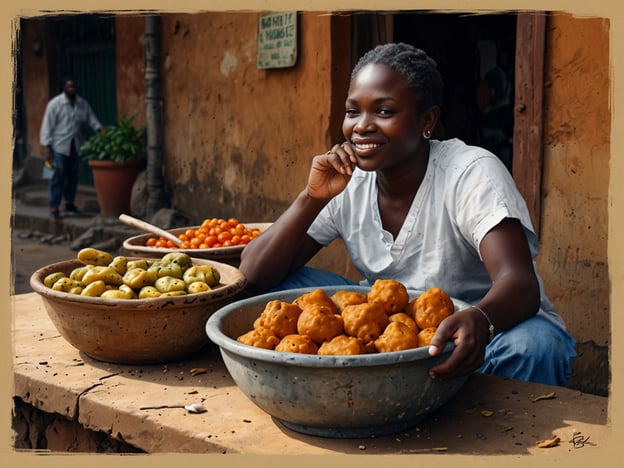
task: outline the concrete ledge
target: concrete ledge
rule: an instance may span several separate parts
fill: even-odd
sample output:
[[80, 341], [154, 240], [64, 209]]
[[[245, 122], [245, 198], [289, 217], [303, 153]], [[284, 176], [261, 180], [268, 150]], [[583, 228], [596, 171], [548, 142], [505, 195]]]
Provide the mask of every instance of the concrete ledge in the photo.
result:
[[[480, 455], [536, 455], [549, 458], [553, 463], [580, 449], [584, 455], [595, 457], [614, 443], [608, 423], [608, 399], [569, 389], [476, 374], [471, 376], [457, 395], [415, 428], [395, 435], [370, 439], [331, 439], [298, 434], [284, 427], [246, 398], [231, 378], [215, 346], [210, 346], [187, 359], [161, 365], [127, 366], [96, 361], [82, 354], [63, 339], [50, 321], [37, 293], [15, 295], [11, 299], [14, 324], [13, 395], [40, 411], [60, 415], [90, 431], [101, 432], [148, 453], [233, 453], [278, 455], [323, 454], [401, 454], [434, 453]], [[186, 413], [184, 405], [202, 402], [207, 411], [200, 414]], [[556, 435], [560, 441], [549, 448], [538, 448], [537, 441], [550, 440]], [[202, 368], [204, 373], [195, 374], [190, 370]]]

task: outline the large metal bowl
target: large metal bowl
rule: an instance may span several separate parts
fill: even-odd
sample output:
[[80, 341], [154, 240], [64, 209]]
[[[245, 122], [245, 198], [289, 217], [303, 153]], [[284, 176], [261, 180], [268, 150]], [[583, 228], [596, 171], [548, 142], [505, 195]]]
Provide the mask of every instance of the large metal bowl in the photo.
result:
[[[462, 377], [443, 381], [430, 379], [427, 369], [448, 357], [454, 346], [449, 342], [440, 356], [430, 357], [426, 348], [417, 348], [404, 351], [351, 356], [325, 356], [278, 352], [258, 348], [237, 343], [236, 337], [249, 330], [268, 302], [275, 299], [291, 302], [297, 297], [316, 288], [303, 288], [266, 294], [234, 302], [220, 309], [207, 320], [206, 329], [207, 336], [218, 345], [225, 364], [233, 379], [244, 394], [253, 402], [285, 426], [298, 432], [320, 436], [339, 438], [372, 437], [385, 435], [412, 428], [429, 413], [442, 405], [460, 389], [466, 379]], [[370, 288], [358, 286], [340, 286], [336, 287], [322, 287], [330, 296], [340, 290], [368, 292]], [[453, 298], [456, 311], [468, 307], [466, 303]], [[412, 298], [419, 293], [411, 292]]]
[[[209, 259], [230, 264], [237, 267], [240, 263], [240, 258], [244, 245], [214, 248], [200, 249], [190, 249], [170, 248], [154, 247], [145, 245], [148, 239], [155, 236], [152, 234], [141, 234], [125, 239], [122, 245], [129, 252], [133, 255], [155, 257], [161, 257], [167, 253], [174, 252], [182, 252], [187, 254], [192, 257]], [[257, 228], [264, 232], [273, 223], [246, 223], [245, 226], [252, 229]], [[167, 230], [172, 234], [177, 236], [183, 233], [188, 229], [197, 229], [199, 226], [185, 227]]]
[[49, 317], [61, 335], [72, 345], [92, 358], [103, 361], [127, 364], [148, 364], [165, 362], [180, 359], [196, 352], [210, 342], [204, 331], [204, 326], [209, 316], [221, 307], [233, 301], [246, 285], [246, 277], [236, 268], [226, 264], [204, 259], [193, 258], [193, 265], [206, 264], [213, 266], [220, 272], [222, 285], [209, 291], [181, 296], [144, 299], [115, 299], [83, 296], [54, 290], [46, 286], [43, 281], [48, 274], [60, 271], [67, 275], [82, 264], [76, 259], [59, 262], [40, 268], [31, 275], [30, 284], [34, 291], [40, 295]]

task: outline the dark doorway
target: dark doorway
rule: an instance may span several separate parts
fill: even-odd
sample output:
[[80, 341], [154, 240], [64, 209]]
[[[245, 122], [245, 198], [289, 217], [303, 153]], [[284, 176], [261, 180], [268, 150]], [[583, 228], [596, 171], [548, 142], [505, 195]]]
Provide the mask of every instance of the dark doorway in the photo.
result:
[[[385, 42], [405, 42], [425, 50], [437, 63], [445, 83], [445, 95], [437, 138], [459, 138], [467, 143], [486, 147], [499, 156], [511, 172], [513, 142], [514, 62], [516, 46], [516, 32], [517, 14], [451, 14], [423, 11], [403, 11], [392, 13], [376, 13], [360, 12], [353, 15], [353, 61], [375, 45]], [[499, 69], [496, 65], [505, 65]]]
[[497, 14], [491, 15], [424, 13], [403, 12], [394, 16], [393, 31], [394, 41], [409, 43], [424, 50], [437, 62], [445, 84], [445, 97], [441, 118], [441, 135], [445, 138], [457, 137], [468, 143], [486, 147], [499, 156], [511, 171], [512, 164], [514, 62], [516, 39], [516, 14]]
[[[50, 69], [55, 76], [50, 76], [50, 83], [57, 85], [64, 75], [74, 75], [80, 84], [79, 92], [90, 104], [103, 125], [115, 124], [117, 113], [116, 96], [115, 49], [115, 20], [113, 16], [107, 15], [88, 14], [86, 15], [61, 15], [50, 19], [50, 33], [56, 46], [56, 61]], [[92, 174], [86, 162], [81, 162], [79, 177], [80, 183], [93, 184]], [[53, 94], [59, 93], [58, 87]]]

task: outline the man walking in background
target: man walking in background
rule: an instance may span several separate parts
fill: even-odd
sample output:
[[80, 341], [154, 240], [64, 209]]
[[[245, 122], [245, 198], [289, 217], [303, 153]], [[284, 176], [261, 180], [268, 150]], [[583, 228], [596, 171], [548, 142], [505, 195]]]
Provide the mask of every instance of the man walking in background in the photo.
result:
[[75, 78], [69, 76], [62, 79], [61, 84], [62, 92], [50, 100], [45, 110], [40, 132], [40, 142], [44, 149], [47, 164], [53, 166], [53, 174], [49, 182], [49, 197], [50, 215], [52, 219], [59, 219], [61, 201], [65, 200], [65, 211], [70, 214], [78, 213], [75, 201], [78, 182], [79, 158], [79, 151], [85, 140], [83, 133], [84, 127], [88, 126], [94, 131], [104, 131], [104, 128], [96, 116], [88, 102], [78, 94], [78, 83]]

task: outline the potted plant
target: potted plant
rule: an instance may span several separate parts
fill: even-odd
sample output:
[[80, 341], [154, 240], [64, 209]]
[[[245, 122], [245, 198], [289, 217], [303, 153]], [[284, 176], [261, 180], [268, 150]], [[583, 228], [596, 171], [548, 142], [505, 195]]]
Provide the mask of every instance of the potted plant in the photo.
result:
[[129, 211], [132, 188], [139, 171], [139, 165], [145, 156], [147, 139], [145, 128], [137, 128], [134, 124], [134, 116], [128, 117], [123, 114], [115, 125], [106, 127], [104, 131], [95, 134], [81, 147], [81, 156], [88, 161], [93, 173], [94, 184], [100, 208], [100, 214], [107, 216], [116, 215]]

